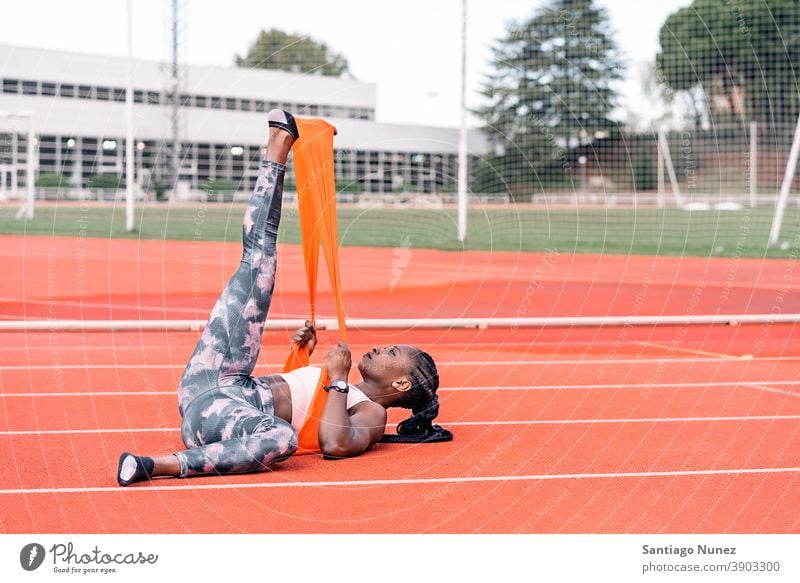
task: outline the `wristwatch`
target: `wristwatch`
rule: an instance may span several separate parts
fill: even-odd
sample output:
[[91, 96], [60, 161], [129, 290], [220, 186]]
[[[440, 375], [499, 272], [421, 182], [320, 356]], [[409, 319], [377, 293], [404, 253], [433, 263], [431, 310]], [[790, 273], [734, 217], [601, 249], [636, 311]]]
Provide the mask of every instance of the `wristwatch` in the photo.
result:
[[343, 380], [336, 380], [338, 381], [333, 381], [330, 385], [324, 386], [324, 389], [327, 393], [331, 390], [346, 394], [349, 392], [349, 386], [347, 382]]

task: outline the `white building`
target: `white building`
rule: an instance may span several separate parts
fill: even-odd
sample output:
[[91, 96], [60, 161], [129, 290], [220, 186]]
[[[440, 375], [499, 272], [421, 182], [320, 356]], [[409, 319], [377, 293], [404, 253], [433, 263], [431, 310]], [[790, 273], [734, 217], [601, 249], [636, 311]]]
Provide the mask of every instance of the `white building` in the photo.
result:
[[[267, 137], [265, 112], [276, 106], [302, 116], [324, 117], [339, 129], [335, 140], [337, 186], [341, 189], [379, 193], [406, 190], [420, 192], [452, 192], [456, 190], [458, 129], [377, 123], [375, 119], [376, 93], [375, 84], [346, 79], [263, 70], [185, 65], [180, 97], [181, 179], [196, 191], [209, 181], [229, 181], [240, 190], [250, 190], [254, 185], [260, 151]], [[37, 173], [63, 173], [74, 187], [84, 186], [93, 175], [111, 173], [124, 180], [125, 93], [127, 66], [125, 58], [0, 45], [0, 111], [32, 111], [37, 142]], [[159, 61], [135, 60], [134, 65], [134, 127], [137, 183], [152, 188], [152, 181], [170, 182], [171, 120], [172, 109], [167, 68]], [[27, 141], [24, 131], [0, 117], [0, 196], [24, 188]], [[486, 151], [486, 141], [475, 129], [469, 134], [470, 154], [479, 155]]]

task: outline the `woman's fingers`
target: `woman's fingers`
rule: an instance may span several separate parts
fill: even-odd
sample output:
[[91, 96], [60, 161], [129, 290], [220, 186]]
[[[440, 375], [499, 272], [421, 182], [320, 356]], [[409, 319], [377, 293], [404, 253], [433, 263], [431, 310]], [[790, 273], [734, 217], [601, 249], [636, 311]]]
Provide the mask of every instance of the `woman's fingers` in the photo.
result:
[[299, 344], [304, 345], [309, 342], [312, 337], [299, 331], [292, 336], [292, 341]]

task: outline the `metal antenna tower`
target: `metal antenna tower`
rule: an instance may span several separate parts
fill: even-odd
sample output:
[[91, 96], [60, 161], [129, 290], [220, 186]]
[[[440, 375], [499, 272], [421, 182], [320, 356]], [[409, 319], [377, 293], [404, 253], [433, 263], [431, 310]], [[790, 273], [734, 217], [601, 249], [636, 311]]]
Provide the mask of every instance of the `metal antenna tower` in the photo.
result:
[[166, 68], [167, 72], [166, 110], [170, 123], [170, 134], [169, 143], [165, 144], [168, 153], [169, 183], [176, 188], [180, 175], [182, 153], [181, 152], [181, 138], [184, 130], [181, 97], [185, 83], [184, 52], [185, 28], [185, 0], [168, 0], [168, 46], [169, 62]]

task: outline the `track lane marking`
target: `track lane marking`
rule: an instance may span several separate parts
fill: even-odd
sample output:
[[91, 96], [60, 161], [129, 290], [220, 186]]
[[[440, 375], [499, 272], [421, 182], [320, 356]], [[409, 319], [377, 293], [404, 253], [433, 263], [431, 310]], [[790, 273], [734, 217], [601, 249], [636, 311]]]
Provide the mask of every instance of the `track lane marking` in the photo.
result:
[[[503, 426], [526, 425], [565, 425], [647, 423], [730, 422], [741, 421], [800, 420], [800, 414], [794, 415], [731, 416], [711, 417], [660, 418], [568, 419], [489, 421], [437, 421], [449, 427], [454, 426]], [[133, 433], [145, 433], [180, 432], [179, 428], [122, 428], [86, 429], [29, 430], [0, 431], [0, 435], [10, 436], [25, 435], [59, 435]], [[387, 424], [387, 427], [396, 427], [396, 424]]]
[[[675, 347], [655, 342], [647, 341], [632, 341], [633, 344], [639, 345], [645, 347], [653, 347], [668, 350], [672, 350], [689, 354], [693, 354], [698, 356], [713, 357], [721, 359], [748, 360], [754, 360], [751, 358], [745, 358], [739, 355], [733, 355], [696, 349], [685, 347]], [[785, 357], [777, 357], [781, 359]]]
[[782, 467], [780, 468], [758, 468], [637, 472], [580, 473], [566, 474], [543, 474], [495, 476], [427, 478], [418, 479], [331, 481], [282, 482], [247, 483], [237, 484], [205, 484], [174, 486], [160, 486], [156, 485], [129, 487], [80, 487], [17, 489], [1, 489], [0, 495], [6, 495], [88, 493], [102, 493], [151, 492], [183, 490], [187, 491], [274, 488], [345, 487], [383, 486], [402, 485], [455, 483], [508, 482], [597, 479], [673, 477], [716, 476], [731, 476], [736, 475], [800, 473], [800, 467]]
[[[460, 387], [440, 387], [438, 392], [496, 391], [507, 390], [514, 391], [555, 390], [636, 389], [676, 389], [738, 387], [757, 388], [761, 386], [766, 390], [800, 397], [800, 392], [783, 391], [775, 389], [770, 389], [766, 386], [793, 386], [800, 385], [800, 381], [730, 381], [686, 383], [629, 383], [607, 384], [551, 385], [468, 386]], [[0, 393], [0, 398], [33, 397], [83, 397], [106, 396], [147, 396], [164, 395], [177, 397], [177, 390], [161, 391], [87, 391], [71, 392], [67, 390], [59, 392], [8, 392]]]
[[[494, 360], [482, 361], [446, 361], [437, 363], [440, 367], [455, 366], [502, 366], [546, 364], [550, 366], [561, 364], [567, 365], [626, 364], [652, 364], [665, 362], [688, 363], [705, 363], [725, 361], [732, 361], [745, 363], [768, 362], [800, 362], [800, 356], [782, 356], [755, 358], [735, 357], [724, 355], [719, 357], [685, 358], [668, 358], [600, 359], [545, 359], [498, 361]], [[136, 369], [140, 368], [173, 370], [186, 368], [186, 363], [180, 364], [127, 364], [63, 365], [19, 365], [1, 366], [4, 371], [19, 370], [51, 370], [56, 369], [65, 370], [100, 369]], [[259, 368], [282, 368], [284, 363], [258, 363]]]
[[745, 384], [741, 386], [750, 388], [754, 388], [760, 391], [782, 394], [787, 396], [796, 397], [800, 397], [800, 393], [791, 391], [787, 391], [765, 386], [764, 387], [764, 383], [758, 383], [754, 384]]

